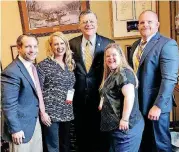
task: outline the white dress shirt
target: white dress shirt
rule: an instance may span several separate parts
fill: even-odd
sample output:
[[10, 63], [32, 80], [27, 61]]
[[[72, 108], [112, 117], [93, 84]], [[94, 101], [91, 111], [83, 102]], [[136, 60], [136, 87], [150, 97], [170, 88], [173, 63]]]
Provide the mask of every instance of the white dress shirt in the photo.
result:
[[[133, 56], [132, 60], [133, 58], [133, 66], [135, 66], [136, 54], [137, 54], [140, 43], [144, 41], [142, 38], [139, 44], [136, 48], [134, 52]], [[145, 47], [150, 40], [156, 33], [155, 33], [149, 37], [148, 38], [146, 41], [148, 42], [142, 47], [145, 48]], [[143, 53], [144, 52], [142, 52], [141, 57]]]
[[94, 58], [94, 54], [96, 43], [96, 33], [95, 35], [91, 40], [86, 40], [84, 36], [83, 35], [81, 47], [82, 49], [82, 55], [84, 63], [85, 61], [85, 53], [86, 43], [89, 41], [90, 41], [90, 47], [89, 45], [90, 49], [90, 50], [92, 58]]
[[34, 82], [35, 88], [36, 86], [36, 85], [34, 77], [32, 70], [32, 66], [30, 65], [34, 64], [26, 60], [19, 55], [18, 57], [19, 59], [23, 64], [27, 70], [29, 74], [32, 79], [32, 81]]

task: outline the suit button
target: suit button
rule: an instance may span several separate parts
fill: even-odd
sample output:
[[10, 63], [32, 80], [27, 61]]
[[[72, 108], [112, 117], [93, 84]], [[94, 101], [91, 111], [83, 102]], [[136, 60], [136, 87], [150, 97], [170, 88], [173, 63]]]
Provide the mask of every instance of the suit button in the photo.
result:
[[36, 105], [36, 107], [39, 107], [39, 105]]
[[37, 118], [37, 117], [38, 116], [34, 117]]

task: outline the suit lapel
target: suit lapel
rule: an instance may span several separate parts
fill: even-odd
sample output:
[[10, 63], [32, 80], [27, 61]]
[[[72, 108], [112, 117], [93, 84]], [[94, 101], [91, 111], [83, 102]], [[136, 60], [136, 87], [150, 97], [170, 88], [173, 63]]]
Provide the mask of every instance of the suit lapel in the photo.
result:
[[76, 50], [77, 56], [79, 59], [80, 64], [83, 70], [81, 70], [85, 73], [83, 74], [86, 74], [86, 70], [85, 63], [84, 64], [82, 53], [83, 55], [82, 50], [82, 35], [78, 37], [80, 38], [77, 40], [76, 46]]
[[[98, 34], [96, 34], [96, 42], [95, 46], [94, 55], [91, 67], [90, 66], [89, 73], [91, 71], [93, 66], [94, 66], [94, 60], [99, 51], [101, 46], [101, 42], [102, 40]], [[86, 68], [85, 67], [85, 69], [86, 69]]]
[[160, 35], [158, 32], [147, 44], [143, 51], [143, 53], [141, 57], [140, 63], [139, 64], [139, 68], [140, 66], [144, 61], [147, 55], [154, 46], [158, 41], [158, 40], [160, 36]]
[[36, 94], [37, 94], [35, 86], [30, 75], [29, 74], [27, 70], [21, 61], [20, 61], [17, 57], [15, 61], [16, 63], [20, 69], [20, 70], [24, 76], [30, 84], [33, 89], [35, 90]]
[[94, 59], [98, 53], [99, 49], [100, 50], [102, 39], [98, 36], [100, 35], [96, 34], [96, 41], [94, 53]]
[[[79, 44], [78, 42], [76, 48], [78, 56], [80, 57], [80, 61], [85, 73], [87, 73], [84, 61], [83, 62], [82, 49], [82, 45], [81, 47], [82, 43], [82, 36], [80, 36], [79, 39]], [[102, 40], [98, 34], [96, 34], [96, 41], [94, 53], [94, 56], [91, 67], [89, 70], [89, 72], [90, 72], [94, 63], [94, 60], [99, 51], [102, 44], [101, 45]]]
[[129, 63], [132, 68], [133, 66], [133, 56], [136, 49], [141, 40], [140, 38], [139, 40], [134, 43], [131, 49], [129, 62], [131, 63]]

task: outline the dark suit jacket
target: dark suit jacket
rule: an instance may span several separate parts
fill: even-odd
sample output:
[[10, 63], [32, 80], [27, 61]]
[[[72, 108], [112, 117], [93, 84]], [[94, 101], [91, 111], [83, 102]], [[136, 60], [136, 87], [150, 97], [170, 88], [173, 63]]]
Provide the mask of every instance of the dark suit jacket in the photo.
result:
[[[145, 115], [147, 115], [151, 107], [154, 105], [158, 106], [162, 111], [162, 113], [169, 112], [171, 111], [172, 107], [172, 101], [173, 90], [177, 81], [178, 68], [179, 64], [179, 59], [178, 48], [177, 43], [173, 40], [165, 37], [157, 33], [147, 44], [144, 49], [139, 65], [139, 68], [137, 74], [139, 81], [139, 103], [141, 112]], [[130, 65], [133, 66], [133, 62], [132, 60], [133, 54], [140, 41], [141, 40], [137, 40], [132, 46], [132, 47], [129, 60]]]
[[11, 134], [14, 133], [19, 132], [20, 130], [24, 131], [25, 137], [23, 140], [24, 143], [29, 142], [33, 135], [39, 110], [38, 98], [36, 90], [33, 82], [28, 72], [22, 62], [17, 58], [2, 72], [1, 78], [2, 100], [2, 105], [3, 113], [5, 118], [4, 127], [3, 138], [6, 140], [11, 141]]
[[88, 73], [86, 71], [85, 65], [83, 61], [81, 46], [82, 40], [82, 35], [73, 39], [69, 41], [70, 43], [71, 50], [74, 52], [74, 56], [73, 56], [76, 63], [75, 74], [76, 78], [75, 89], [74, 102], [74, 106], [82, 104], [89, 102], [95, 106], [93, 106], [97, 111], [97, 107], [99, 103], [99, 92], [98, 90], [102, 80], [103, 70], [103, 62], [104, 50], [106, 46], [110, 43], [115, 42], [113, 41], [97, 34], [96, 37], [96, 45], [94, 53], [94, 57], [92, 65]]

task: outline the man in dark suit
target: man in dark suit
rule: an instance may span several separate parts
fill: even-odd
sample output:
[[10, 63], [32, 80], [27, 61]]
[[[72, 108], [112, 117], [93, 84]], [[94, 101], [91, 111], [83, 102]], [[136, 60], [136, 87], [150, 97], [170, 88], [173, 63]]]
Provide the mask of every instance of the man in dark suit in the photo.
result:
[[[75, 127], [77, 135], [77, 141], [80, 152], [93, 152], [99, 150], [100, 142], [105, 149], [106, 144], [100, 139], [100, 135], [102, 139], [102, 133], [100, 133], [100, 111], [98, 111], [99, 99], [100, 101], [99, 92], [99, 87], [101, 83], [103, 72], [103, 61], [104, 49], [108, 44], [113, 42], [113, 41], [97, 34], [97, 17], [92, 11], [88, 10], [81, 13], [79, 18], [80, 22], [80, 26], [79, 27], [83, 35], [77, 37], [70, 40], [70, 45], [71, 49], [74, 53], [74, 59], [76, 63], [75, 75], [76, 79], [74, 101], [73, 106], [74, 104], [75, 123]], [[104, 152], [105, 150], [100, 150]]]
[[139, 17], [139, 21], [138, 28], [141, 35], [141, 39], [137, 40], [132, 46], [129, 62], [136, 72], [139, 80], [139, 86], [138, 90], [139, 100], [140, 109], [144, 117], [145, 121], [145, 127], [141, 147], [141, 152], [171, 152], [171, 140], [169, 128], [170, 120], [170, 111], [172, 110], [173, 102], [172, 98], [174, 86], [177, 81], [177, 76], [179, 63], [179, 59], [178, 48], [177, 43], [173, 40], [165, 37], [158, 33], [159, 24], [157, 14], [154, 12], [149, 10], [141, 13]]
[[38, 46], [37, 48], [38, 43], [37, 39], [33, 36], [29, 35], [20, 35], [17, 40], [17, 45], [19, 56], [11, 63], [8, 66], [2, 73], [1, 78], [2, 100], [2, 104], [3, 114], [5, 119], [4, 124], [4, 128], [3, 139], [10, 141], [10, 152], [42, 152], [42, 142], [41, 129], [39, 121], [39, 105], [40, 107], [41, 115], [43, 115], [45, 119], [49, 117], [46, 115], [44, 105], [40, 101], [39, 94], [37, 90], [37, 86], [36, 79], [34, 75], [32, 70], [33, 62], [38, 52]]

